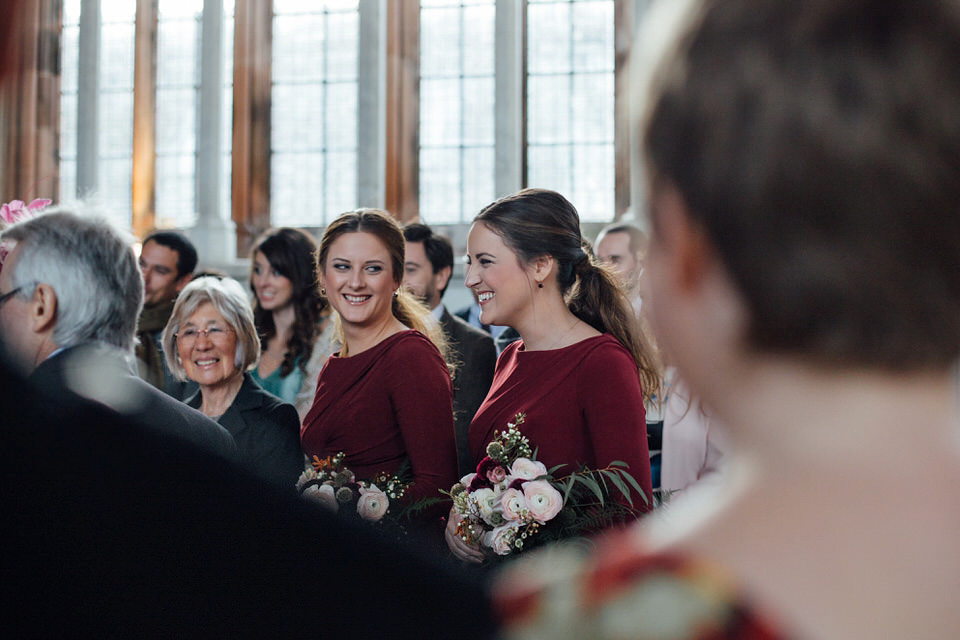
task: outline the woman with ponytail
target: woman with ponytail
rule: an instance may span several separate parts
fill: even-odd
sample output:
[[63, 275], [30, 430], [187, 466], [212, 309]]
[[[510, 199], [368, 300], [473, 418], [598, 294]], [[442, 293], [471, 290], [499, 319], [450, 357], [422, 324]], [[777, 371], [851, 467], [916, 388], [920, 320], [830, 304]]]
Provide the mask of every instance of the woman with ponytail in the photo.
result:
[[[632, 497], [637, 512], [650, 510], [652, 493], [643, 399], [657, 392], [659, 378], [653, 350], [643, 335], [628, 300], [612, 272], [597, 264], [586, 249], [576, 208], [557, 192], [530, 188], [490, 204], [476, 216], [468, 236], [466, 285], [477, 293], [483, 323], [513, 326], [522, 339], [506, 347], [498, 360], [493, 384], [470, 426], [470, 451], [478, 462], [495, 433], [521, 412], [527, 414], [522, 431], [538, 450], [538, 458], [548, 468], [563, 464], [559, 476], [582, 467], [603, 468], [615, 460], [624, 461], [646, 495]], [[456, 535], [458, 517], [452, 511], [445, 534], [450, 551], [463, 560], [482, 562], [483, 553]]]
[[[436, 496], [456, 481], [457, 466], [453, 424], [451, 379], [444, 356], [446, 348], [441, 331], [427, 320], [430, 312], [401, 287], [405, 244], [400, 227], [388, 213], [374, 209], [362, 209], [342, 214], [326, 228], [317, 253], [319, 291], [334, 310], [340, 351], [330, 356], [320, 373], [314, 403], [303, 422], [300, 441], [307, 456], [325, 457], [345, 453], [344, 464], [360, 479], [369, 479], [382, 472], [395, 473], [408, 459], [414, 482], [406, 491], [405, 500]], [[435, 521], [438, 536], [443, 508], [423, 512], [423, 518]]]

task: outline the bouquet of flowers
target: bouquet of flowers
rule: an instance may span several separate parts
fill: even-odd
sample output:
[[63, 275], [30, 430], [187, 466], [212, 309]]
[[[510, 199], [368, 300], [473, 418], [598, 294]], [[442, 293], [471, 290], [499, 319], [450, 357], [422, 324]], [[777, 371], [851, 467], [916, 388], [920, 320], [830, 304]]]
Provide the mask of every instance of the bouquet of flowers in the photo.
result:
[[391, 500], [397, 500], [402, 497], [410, 483], [403, 478], [407, 464], [395, 474], [380, 473], [371, 481], [357, 480], [353, 472], [343, 464], [344, 453], [340, 452], [320, 460], [318, 456], [313, 457], [312, 467], [303, 472], [297, 482], [297, 488], [301, 496], [317, 502], [333, 512], [348, 517], [357, 517], [368, 522], [380, 522], [391, 509]]
[[[514, 554], [539, 544], [583, 535], [615, 523], [627, 522], [636, 518], [631, 489], [647, 500], [640, 486], [627, 471], [625, 462], [614, 461], [604, 469], [591, 470], [583, 468], [559, 479], [553, 476], [564, 464], [548, 469], [538, 461], [527, 439], [518, 428], [525, 421], [525, 414], [519, 412], [502, 433], [497, 431], [476, 471], [462, 478], [449, 492], [454, 508], [462, 519], [456, 532], [466, 543], [477, 544], [498, 556]], [[627, 504], [610, 499], [617, 495], [622, 496]]]

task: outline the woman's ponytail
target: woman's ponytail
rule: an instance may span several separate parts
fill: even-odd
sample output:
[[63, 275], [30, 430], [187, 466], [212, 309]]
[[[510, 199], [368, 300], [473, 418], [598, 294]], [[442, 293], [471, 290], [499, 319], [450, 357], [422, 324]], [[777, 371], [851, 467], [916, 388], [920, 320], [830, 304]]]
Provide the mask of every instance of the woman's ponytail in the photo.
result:
[[630, 353], [638, 367], [644, 398], [647, 402], [660, 391], [661, 381], [660, 368], [655, 349], [647, 336], [615, 274], [606, 268], [596, 263], [594, 258], [584, 254], [584, 258], [572, 264], [572, 271], [575, 281], [567, 293], [568, 308], [579, 318], [600, 332], [608, 333], [617, 339]]

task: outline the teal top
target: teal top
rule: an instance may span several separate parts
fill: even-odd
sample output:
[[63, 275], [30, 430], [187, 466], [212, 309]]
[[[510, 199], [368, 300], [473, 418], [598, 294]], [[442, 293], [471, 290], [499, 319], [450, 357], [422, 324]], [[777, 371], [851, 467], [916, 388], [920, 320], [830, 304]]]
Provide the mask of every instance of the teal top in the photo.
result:
[[252, 378], [265, 390], [269, 393], [280, 398], [286, 402], [293, 404], [296, 396], [300, 390], [303, 382], [303, 373], [299, 366], [299, 358], [294, 364], [293, 370], [286, 376], [280, 376], [281, 367], [277, 367], [272, 373], [265, 378], [261, 378], [256, 367], [250, 371]]

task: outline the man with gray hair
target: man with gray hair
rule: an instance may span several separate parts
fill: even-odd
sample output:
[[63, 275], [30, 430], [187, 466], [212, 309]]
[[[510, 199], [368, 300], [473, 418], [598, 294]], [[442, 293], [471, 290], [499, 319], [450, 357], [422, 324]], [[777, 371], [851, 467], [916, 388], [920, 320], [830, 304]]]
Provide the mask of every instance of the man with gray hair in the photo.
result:
[[136, 376], [133, 356], [137, 321], [143, 302], [143, 281], [130, 243], [104, 219], [85, 217], [61, 209], [13, 225], [0, 236], [6, 245], [14, 244], [0, 271], [0, 337], [13, 362], [52, 402], [67, 401], [74, 395], [99, 402], [151, 429], [171, 435], [228, 458], [235, 458], [236, 446], [228, 431], [207, 417], [159, 391]]

